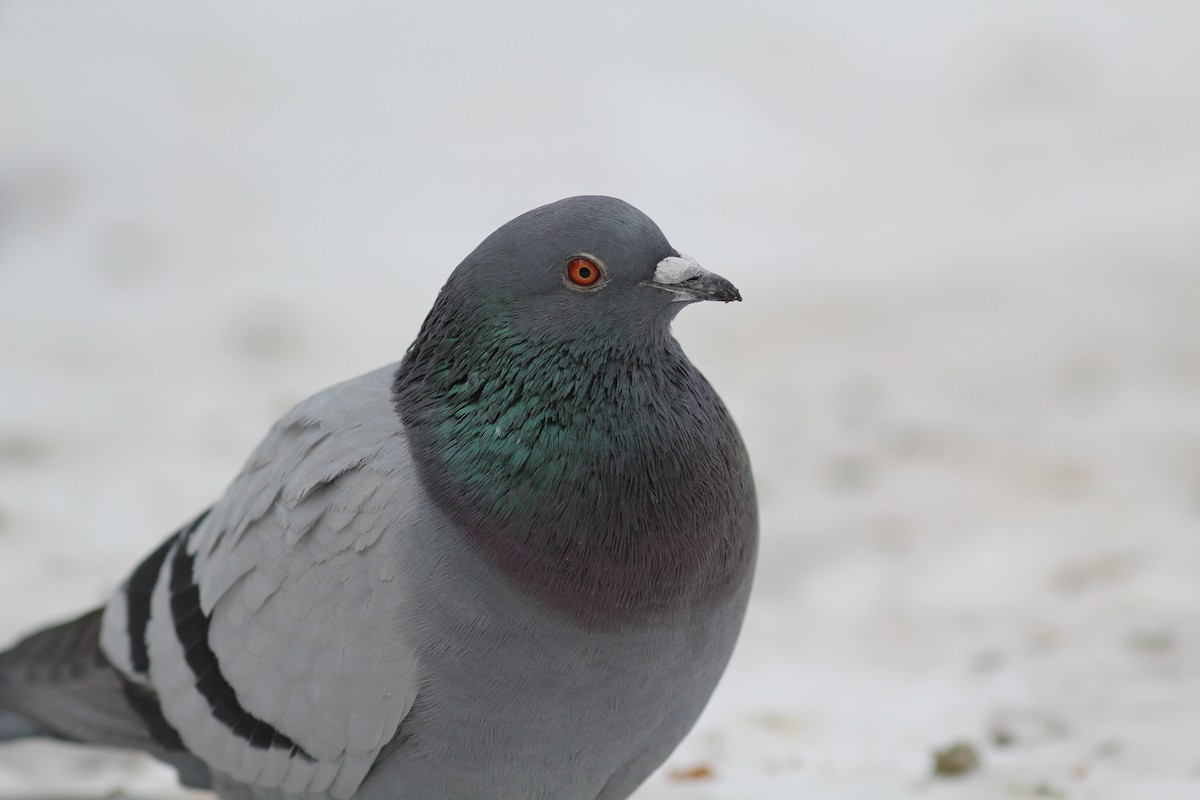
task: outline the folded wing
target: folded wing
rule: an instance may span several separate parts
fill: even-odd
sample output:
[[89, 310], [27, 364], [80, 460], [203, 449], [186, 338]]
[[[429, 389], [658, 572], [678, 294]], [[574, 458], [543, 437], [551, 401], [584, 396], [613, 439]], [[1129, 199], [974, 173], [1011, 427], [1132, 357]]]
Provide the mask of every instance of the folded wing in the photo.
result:
[[147, 559], [108, 606], [103, 637], [104, 650], [123, 673], [155, 690], [164, 716], [187, 748], [216, 769], [241, 782], [293, 792], [328, 792], [341, 799], [354, 793], [385, 744], [392, 739], [416, 697], [418, 663], [404, 633], [407, 593], [401, 573], [405, 540], [421, 528], [427, 512], [390, 397], [390, 368], [335, 386], [297, 406], [277, 424], [218, 503]]

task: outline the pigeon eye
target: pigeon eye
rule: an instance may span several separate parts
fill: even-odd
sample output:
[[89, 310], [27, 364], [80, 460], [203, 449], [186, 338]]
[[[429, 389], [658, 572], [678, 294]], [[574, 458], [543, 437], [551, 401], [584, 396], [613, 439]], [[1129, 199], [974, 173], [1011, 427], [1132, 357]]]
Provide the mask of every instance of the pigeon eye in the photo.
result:
[[601, 276], [601, 269], [595, 261], [584, 257], [575, 257], [568, 262], [566, 272], [568, 278], [573, 284], [583, 287], [589, 287], [597, 283]]

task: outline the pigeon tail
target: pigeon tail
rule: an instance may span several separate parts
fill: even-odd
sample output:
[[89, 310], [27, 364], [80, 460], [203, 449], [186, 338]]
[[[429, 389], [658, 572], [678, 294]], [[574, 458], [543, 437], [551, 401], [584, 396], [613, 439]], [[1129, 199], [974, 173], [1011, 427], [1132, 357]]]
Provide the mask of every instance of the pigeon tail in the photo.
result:
[[98, 647], [98, 635], [101, 610], [97, 609], [77, 619], [36, 632], [0, 655], [0, 708], [5, 709], [6, 727], [16, 735], [34, 735], [35, 730], [70, 740], [129, 747], [142, 747], [152, 742], [142, 719], [129, 705], [124, 696], [121, 677], [105, 660]]

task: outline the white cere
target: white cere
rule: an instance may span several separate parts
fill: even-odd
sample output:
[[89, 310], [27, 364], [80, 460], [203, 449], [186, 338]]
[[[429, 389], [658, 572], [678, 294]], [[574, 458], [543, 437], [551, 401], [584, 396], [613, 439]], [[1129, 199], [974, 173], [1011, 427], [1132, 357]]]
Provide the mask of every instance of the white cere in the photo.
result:
[[653, 280], [657, 283], [667, 285], [677, 284], [694, 277], [707, 273], [693, 258], [682, 254], [678, 256], [671, 256], [663, 259], [657, 265]]

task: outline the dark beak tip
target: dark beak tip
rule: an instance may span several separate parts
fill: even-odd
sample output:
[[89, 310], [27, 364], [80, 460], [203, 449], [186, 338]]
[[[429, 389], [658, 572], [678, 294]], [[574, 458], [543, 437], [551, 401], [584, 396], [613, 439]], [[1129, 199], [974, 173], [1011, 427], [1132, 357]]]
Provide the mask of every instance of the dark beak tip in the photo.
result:
[[721, 276], [710, 273], [697, 274], [682, 281], [663, 284], [658, 284], [659, 288], [664, 288], [679, 294], [685, 294], [690, 297], [690, 301], [717, 301], [725, 303], [742, 301], [743, 297], [738, 289], [727, 279]]

